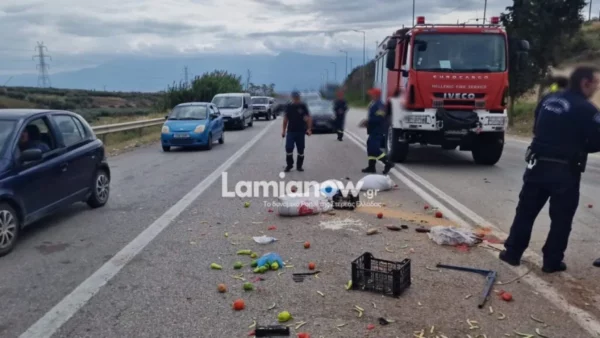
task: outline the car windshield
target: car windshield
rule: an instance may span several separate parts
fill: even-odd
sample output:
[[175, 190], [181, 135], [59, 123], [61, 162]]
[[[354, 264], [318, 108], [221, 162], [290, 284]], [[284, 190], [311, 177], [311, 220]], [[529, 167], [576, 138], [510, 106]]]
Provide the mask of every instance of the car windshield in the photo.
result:
[[506, 56], [506, 42], [504, 36], [499, 34], [445, 34], [421, 33], [416, 36], [414, 40], [413, 69], [423, 71], [448, 72], [501, 72], [505, 71], [507, 67]]
[[242, 97], [240, 96], [219, 96], [214, 98], [213, 97], [212, 103], [216, 105], [219, 108], [240, 108], [242, 105]]
[[251, 100], [252, 104], [268, 104], [268, 98], [252, 98]]
[[331, 104], [327, 101], [313, 101], [307, 104], [310, 112], [331, 112], [333, 113], [331, 108], [332, 108]]
[[187, 106], [176, 106], [173, 110], [169, 117], [169, 120], [207, 120], [207, 107], [204, 105], [189, 105]]
[[0, 120], [0, 154], [3, 154], [10, 141], [12, 133], [13, 133], [15, 125], [15, 121], [4, 120]]

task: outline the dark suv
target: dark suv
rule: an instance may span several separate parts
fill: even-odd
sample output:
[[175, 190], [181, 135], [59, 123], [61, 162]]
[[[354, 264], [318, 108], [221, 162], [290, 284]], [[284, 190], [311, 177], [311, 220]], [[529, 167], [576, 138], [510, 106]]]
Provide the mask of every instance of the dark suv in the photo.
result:
[[77, 202], [83, 201], [93, 208], [101, 207], [107, 203], [109, 196], [110, 170], [106, 160], [103, 142], [97, 138], [88, 123], [80, 116], [72, 112], [64, 111], [19, 109], [0, 109], [0, 256], [6, 255], [14, 248], [22, 228], [59, 209]]

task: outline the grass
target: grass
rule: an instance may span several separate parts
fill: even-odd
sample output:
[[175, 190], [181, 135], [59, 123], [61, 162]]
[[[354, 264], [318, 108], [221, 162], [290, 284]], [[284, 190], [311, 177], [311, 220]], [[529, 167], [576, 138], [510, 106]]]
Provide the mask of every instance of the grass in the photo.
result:
[[520, 136], [531, 136], [533, 127], [534, 113], [535, 108], [537, 104], [536, 102], [522, 100], [515, 102], [513, 124], [509, 129], [509, 133]]
[[104, 143], [108, 154], [113, 156], [140, 146], [157, 142], [160, 140], [160, 135], [162, 126], [158, 125], [137, 130], [118, 133], [110, 134], [106, 135], [104, 139]]

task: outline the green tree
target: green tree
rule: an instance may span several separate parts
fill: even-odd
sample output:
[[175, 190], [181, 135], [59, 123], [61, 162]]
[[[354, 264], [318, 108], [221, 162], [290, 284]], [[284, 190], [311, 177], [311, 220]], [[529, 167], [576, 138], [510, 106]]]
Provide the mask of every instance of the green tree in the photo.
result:
[[164, 94], [160, 107], [165, 110], [171, 109], [178, 104], [185, 102], [210, 102], [215, 95], [219, 93], [234, 92], [243, 92], [243, 87], [241, 81], [241, 77], [226, 71], [218, 70], [209, 73], [205, 73], [201, 76], [194, 78], [190, 86], [182, 82], [178, 84], [174, 83], [173, 85], [168, 87]]
[[[581, 11], [586, 5], [585, 0], [553, 0], [549, 1], [535, 0], [514, 0], [513, 6], [506, 7], [507, 12], [502, 14], [501, 19], [511, 41], [515, 39], [524, 39], [530, 41], [530, 46], [528, 67], [521, 69], [517, 69], [516, 45], [512, 42], [509, 47], [510, 62], [509, 89], [509, 94], [511, 102], [510, 115], [514, 117], [514, 101], [522, 95], [528, 92], [537, 84], [548, 75], [550, 68], [558, 66], [568, 55], [568, 49], [572, 38], [576, 36], [580, 30], [583, 22]], [[544, 88], [539, 88], [541, 93]]]

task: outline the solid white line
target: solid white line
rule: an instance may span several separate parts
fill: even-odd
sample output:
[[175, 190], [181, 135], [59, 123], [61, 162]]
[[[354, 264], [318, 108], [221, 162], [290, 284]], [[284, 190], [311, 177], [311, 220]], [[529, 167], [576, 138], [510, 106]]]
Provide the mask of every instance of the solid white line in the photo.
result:
[[[390, 172], [431, 205], [436, 206], [450, 219], [463, 226], [473, 229], [476, 227], [466, 222], [455, 214], [443, 210], [449, 210], [441, 202], [430, 195], [399, 172], [396, 168], [400, 168], [402, 171], [453, 207], [462, 213], [477, 225], [484, 225], [494, 229], [497, 234], [502, 234], [505, 239], [506, 235], [504, 232], [434, 186], [430, 183], [401, 164], [396, 164], [394, 168]], [[549, 283], [533, 274], [528, 274], [521, 279], [534, 288], [548, 300], [558, 308], [566, 312], [584, 329], [589, 333], [595, 336], [600, 335], [600, 323], [594, 316], [578, 307], [571, 304]], [[365, 142], [357, 136], [346, 130], [345, 135], [366, 152]], [[528, 272], [528, 268], [524, 266], [513, 267], [507, 264], [505, 265], [517, 275], [524, 275]], [[541, 257], [528, 249], [524, 257], [534, 263], [536, 261], [541, 262]], [[574, 280], [570, 275], [563, 273], [563, 277]], [[487, 250], [483, 250], [498, 258], [497, 254]]]
[[226, 171], [236, 161], [250, 149], [269, 129], [275, 123], [272, 122], [261, 131], [240, 149], [163, 214], [150, 225], [120, 251], [70, 293], [20, 336], [20, 338], [33, 338], [50, 337], [80, 309], [111, 279], [179, 216], [193, 202], [220, 177], [222, 172]]
[[[510, 136], [506, 137], [506, 139], [510, 141], [522, 144], [526, 146], [527, 146], [531, 144], [531, 140], [525, 140], [517, 138]], [[588, 154], [589, 157], [596, 158], [600, 158], [600, 155], [596, 153], [590, 153], [592, 154]], [[592, 167], [595, 168], [593, 169], [600, 170], [600, 168], [596, 167]], [[587, 166], [590, 167], [590, 165]]]

